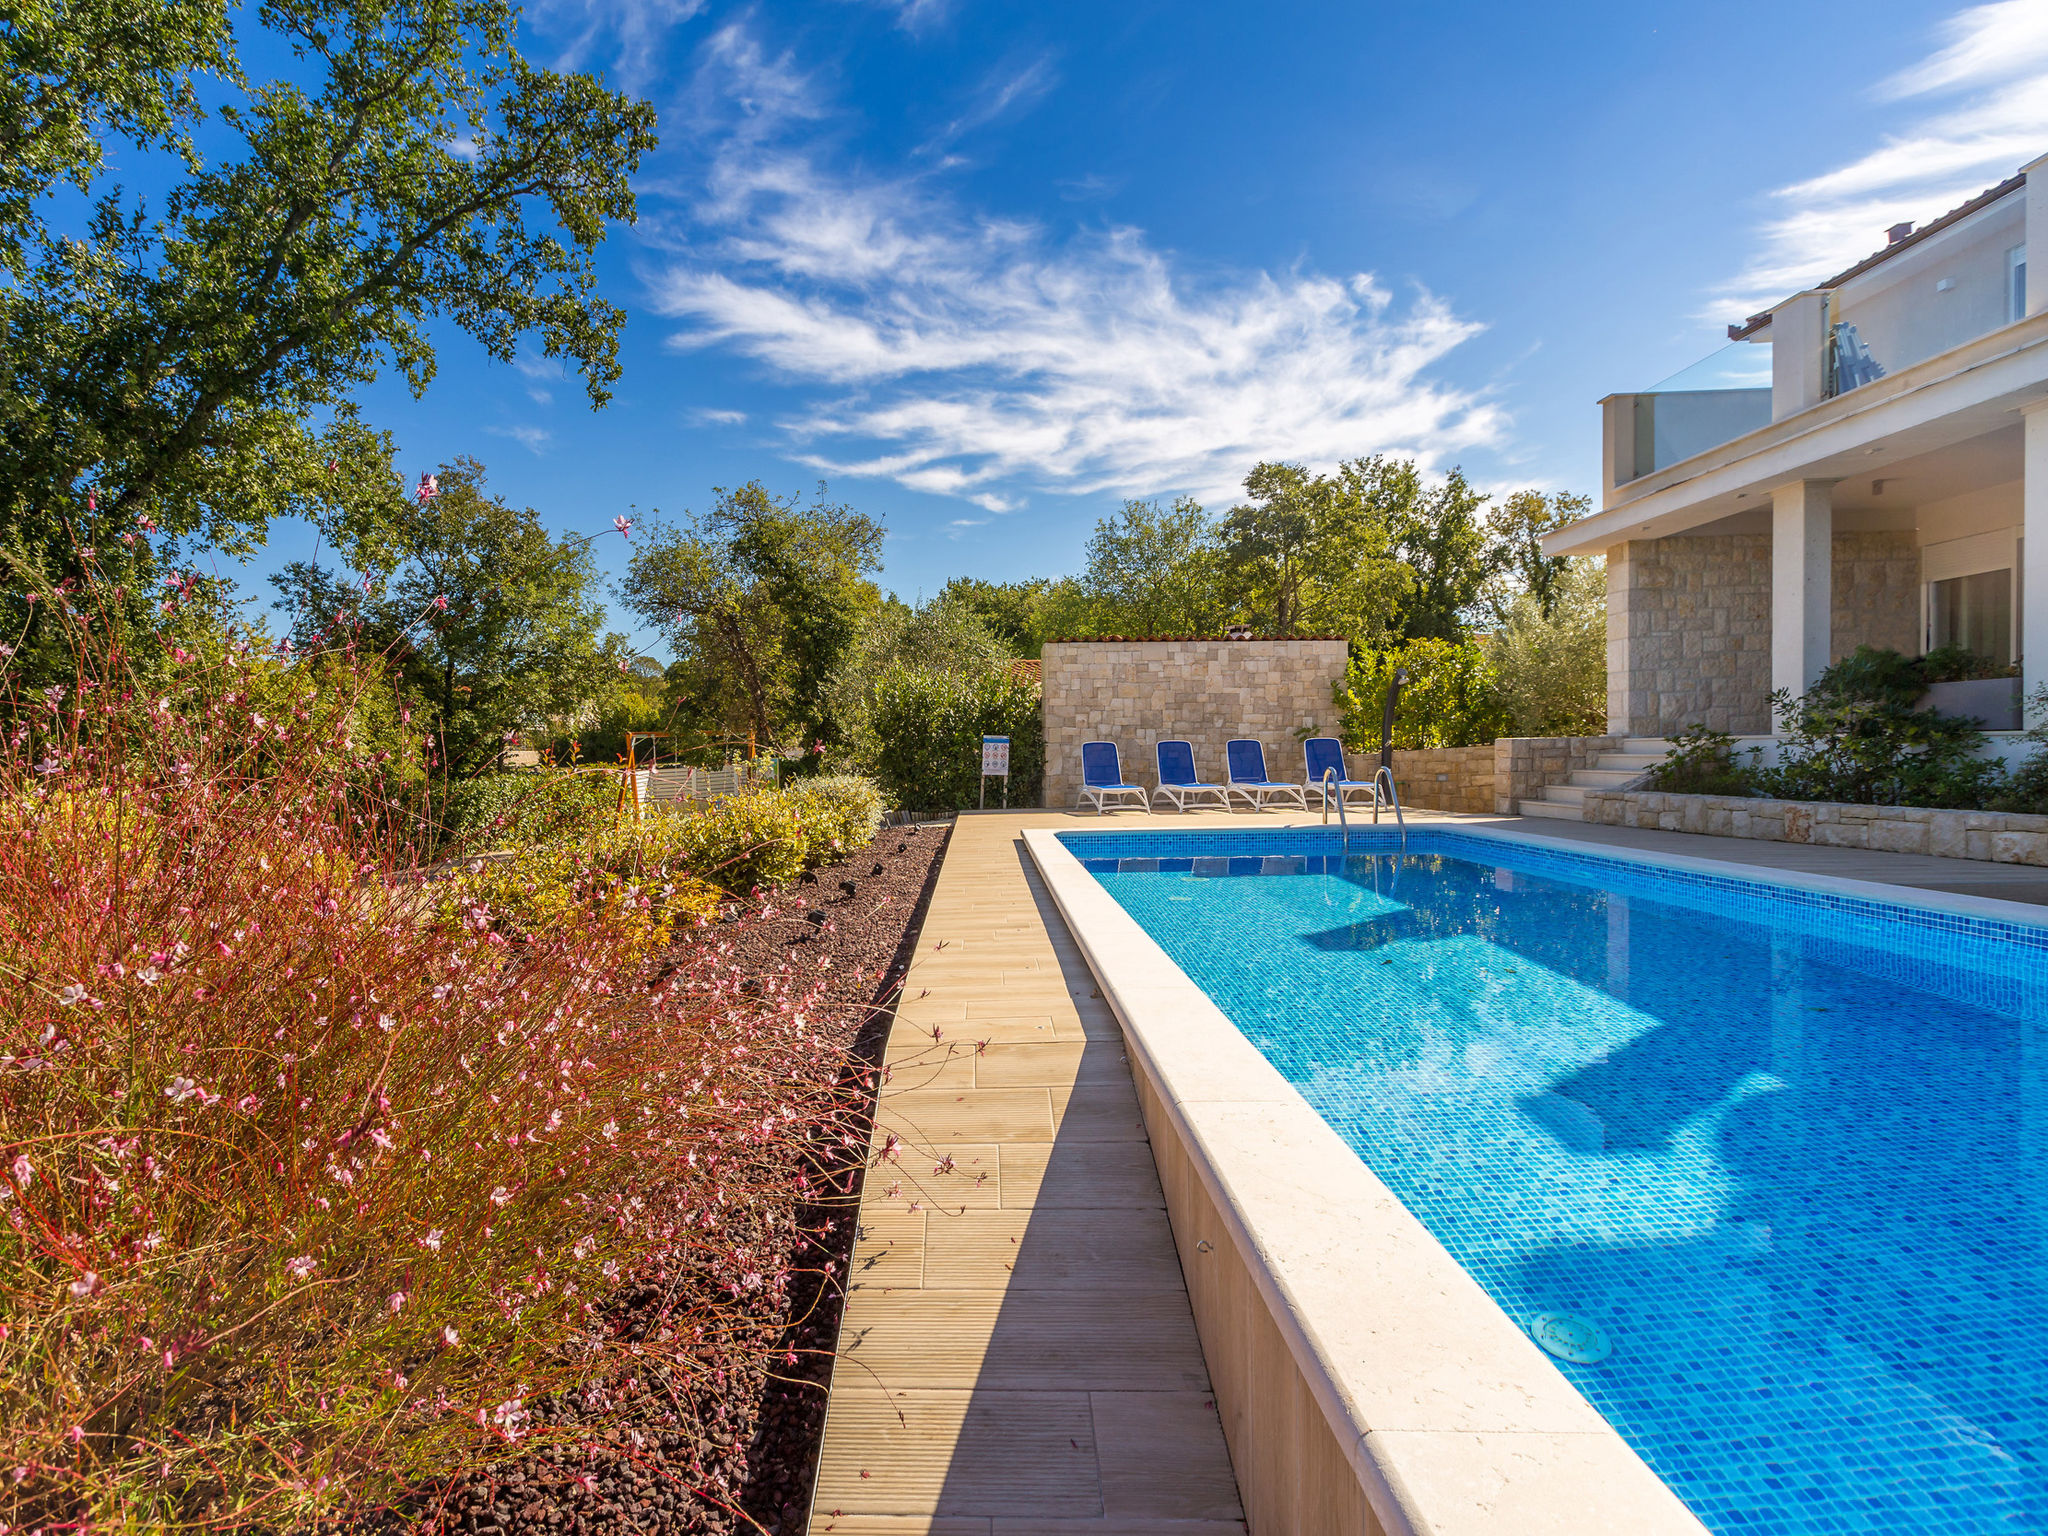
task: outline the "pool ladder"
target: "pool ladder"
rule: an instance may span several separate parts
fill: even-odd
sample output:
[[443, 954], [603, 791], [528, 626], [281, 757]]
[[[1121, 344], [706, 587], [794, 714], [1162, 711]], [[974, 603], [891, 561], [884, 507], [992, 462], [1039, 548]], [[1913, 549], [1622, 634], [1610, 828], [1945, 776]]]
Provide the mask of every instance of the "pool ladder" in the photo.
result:
[[[1373, 810], [1374, 825], [1378, 823], [1383, 798], [1382, 787], [1384, 783], [1384, 801], [1392, 805], [1399, 829], [1401, 850], [1405, 853], [1406, 842], [1405, 821], [1391, 769], [1383, 764], [1377, 771], [1372, 782], [1374, 795]], [[1332, 801], [1336, 806], [1342, 830], [1342, 851], [1347, 856], [1349, 851], [1349, 831], [1347, 809], [1341, 792], [1336, 785], [1336, 769], [1326, 769], [1322, 784], [1322, 822], [1326, 826]]]

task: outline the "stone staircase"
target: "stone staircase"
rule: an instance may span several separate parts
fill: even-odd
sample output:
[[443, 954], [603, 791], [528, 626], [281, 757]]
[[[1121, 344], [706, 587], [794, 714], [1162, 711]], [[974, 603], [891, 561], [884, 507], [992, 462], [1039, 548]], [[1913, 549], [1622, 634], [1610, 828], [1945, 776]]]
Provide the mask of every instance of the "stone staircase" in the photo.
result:
[[1566, 783], [1546, 786], [1538, 799], [1522, 799], [1519, 813], [1524, 816], [1574, 821], [1582, 820], [1584, 796], [1587, 790], [1620, 788], [1663, 761], [1671, 749], [1670, 741], [1660, 738], [1625, 738], [1617, 751], [1600, 755], [1592, 768], [1574, 770]]

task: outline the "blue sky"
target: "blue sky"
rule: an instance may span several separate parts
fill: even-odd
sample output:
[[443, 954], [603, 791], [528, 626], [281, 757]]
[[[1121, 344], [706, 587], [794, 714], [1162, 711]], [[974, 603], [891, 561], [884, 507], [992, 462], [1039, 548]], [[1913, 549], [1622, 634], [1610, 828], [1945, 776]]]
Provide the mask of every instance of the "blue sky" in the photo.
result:
[[[1193, 493], [1218, 510], [1258, 458], [1328, 463], [1380, 450], [1465, 469], [1483, 486], [1596, 490], [1599, 396], [1652, 384], [1718, 347], [1725, 325], [1878, 247], [1888, 223], [1930, 218], [2048, 149], [2048, 0], [1957, 7], [1914, 0], [1392, 4], [1374, 0], [1266, 4], [825, 0], [781, 6], [700, 0], [541, 0], [527, 9], [526, 48], [539, 59], [594, 68], [658, 104], [663, 146], [639, 178], [640, 224], [615, 234], [600, 258], [604, 292], [630, 312], [615, 402], [599, 413], [544, 359], [499, 367], [449, 333], [434, 388], [416, 402], [396, 379], [367, 391], [366, 416], [396, 434], [406, 478], [463, 453], [486, 462], [495, 488], [565, 530], [596, 531], [630, 508], [676, 516], [749, 477], [805, 494], [817, 480], [889, 525], [884, 585], [913, 598], [959, 573], [1001, 579], [1075, 571], [1093, 523], [1125, 497]], [[306, 530], [280, 526], [243, 582], [311, 549]], [[610, 538], [597, 547], [615, 571], [627, 552]]]

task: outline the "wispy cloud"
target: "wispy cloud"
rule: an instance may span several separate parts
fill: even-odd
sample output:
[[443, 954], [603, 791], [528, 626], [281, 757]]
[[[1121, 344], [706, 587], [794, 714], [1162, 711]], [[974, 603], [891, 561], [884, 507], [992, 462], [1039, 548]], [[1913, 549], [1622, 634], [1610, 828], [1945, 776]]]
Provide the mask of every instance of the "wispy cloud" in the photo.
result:
[[1063, 233], [975, 212], [924, 177], [872, 177], [835, 169], [812, 127], [825, 109], [785, 59], [769, 60], [735, 28], [707, 51], [751, 102], [763, 101], [753, 72], [768, 70], [787, 109], [780, 115], [749, 106], [709, 163], [689, 255], [649, 275], [653, 306], [679, 323], [673, 346], [728, 348], [757, 360], [804, 401], [777, 421], [790, 456], [833, 474], [875, 477], [1004, 511], [1033, 491], [1227, 494], [1257, 457], [1288, 457], [1321, 464], [1374, 450], [1413, 453], [1433, 462], [1498, 438], [1503, 418], [1488, 401], [1430, 378], [1431, 368], [1479, 327], [1420, 289], [1401, 298], [1371, 274], [1194, 272], [1129, 227]]
[[874, 0], [881, 8], [893, 12], [899, 27], [914, 35], [933, 29], [944, 22], [952, 8], [952, 0]]
[[1763, 226], [1757, 257], [1713, 295], [1718, 318], [1732, 318], [1758, 310], [1866, 256], [1882, 243], [1882, 231], [1898, 221], [1926, 222], [1999, 181], [2048, 147], [2048, 5], [2039, 0], [1998, 0], [1956, 13], [1941, 29], [1939, 44], [1926, 59], [1881, 82], [1874, 92], [1880, 100], [1907, 103], [1911, 119], [1874, 149], [1845, 165], [1777, 190], [1772, 197], [1785, 211]]
[[991, 73], [974, 93], [965, 109], [948, 123], [920, 151], [929, 155], [969, 133], [1005, 118], [1014, 109], [1026, 107], [1044, 98], [1058, 85], [1058, 77], [1050, 55], [1042, 55], [1026, 63], [1007, 65]]
[[732, 426], [743, 425], [748, 419], [747, 412], [731, 409], [701, 408], [691, 412], [691, 419], [694, 423], [702, 425], [725, 425]]
[[562, 39], [555, 65], [567, 69], [604, 68], [613, 78], [613, 84], [632, 90], [644, 90], [659, 71], [671, 45], [670, 33], [700, 15], [707, 0], [540, 0], [529, 8], [530, 22], [545, 36]]
[[514, 425], [510, 426], [487, 426], [484, 430], [492, 435], [508, 438], [518, 442], [537, 455], [541, 454], [553, 435], [548, 429], [530, 425]]

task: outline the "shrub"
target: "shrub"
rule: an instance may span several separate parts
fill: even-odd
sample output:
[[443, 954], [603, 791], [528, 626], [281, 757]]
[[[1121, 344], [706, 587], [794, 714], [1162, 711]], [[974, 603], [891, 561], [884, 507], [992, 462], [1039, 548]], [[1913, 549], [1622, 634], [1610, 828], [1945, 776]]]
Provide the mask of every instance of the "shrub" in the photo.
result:
[[1604, 565], [1582, 560], [1568, 563], [1559, 577], [1550, 614], [1546, 616], [1534, 595], [1523, 593], [1512, 602], [1504, 625], [1487, 646], [1496, 694], [1507, 721], [1504, 733], [1519, 736], [1570, 736], [1604, 734], [1606, 717], [1606, 602]]
[[811, 862], [826, 862], [840, 852], [867, 846], [879, 831], [888, 808], [886, 797], [873, 781], [858, 775], [822, 775], [800, 781], [784, 792], [792, 803], [799, 824], [804, 830]]
[[439, 838], [442, 843], [460, 842], [473, 852], [589, 834], [618, 820], [619, 777], [614, 771], [551, 771], [490, 773], [456, 783], [450, 788], [441, 808]]
[[1509, 721], [1497, 689], [1485, 649], [1475, 642], [1419, 639], [1387, 652], [1352, 652], [1345, 678], [1333, 688], [1344, 740], [1353, 751], [1378, 748], [1386, 695], [1396, 669], [1409, 673], [1396, 705], [1393, 744], [1408, 751], [1489, 743], [1507, 732]]
[[[651, 988], [635, 974], [632, 925], [590, 920], [545, 924], [511, 945], [474, 905], [432, 922], [436, 888], [407, 879], [394, 816], [358, 791], [377, 763], [331, 738], [259, 775], [247, 770], [254, 719], [244, 667], [180, 683], [177, 697], [131, 695], [114, 657], [79, 667], [87, 686], [45, 701], [3, 700], [23, 725], [0, 746], [0, 958], [10, 989], [0, 1033], [0, 1339], [1, 1522], [17, 1527], [310, 1529], [563, 1433], [541, 1412], [551, 1395], [577, 1393], [585, 1423], [604, 1412], [609, 1383], [657, 1373], [680, 1406], [742, 1347], [748, 1307], [788, 1286], [792, 1271], [740, 1255], [725, 1225], [757, 1201], [799, 1197], [809, 1138], [843, 1133], [831, 1080], [839, 1065], [791, 988], [749, 999], [709, 947]], [[668, 1298], [661, 1330], [614, 1327], [625, 1291], [653, 1283]]]
[[980, 793], [981, 737], [1006, 734], [1011, 739], [1009, 801], [1013, 805], [1037, 805], [1043, 792], [1044, 746], [1039, 684], [1002, 668], [966, 673], [946, 673], [898, 663], [884, 670], [874, 684], [870, 717], [873, 734], [858, 748], [863, 766], [897, 805], [921, 811], [973, 808]]
[[715, 917], [721, 900], [718, 888], [681, 867], [649, 856], [649, 841], [628, 825], [612, 828], [596, 837], [522, 845], [507, 853], [478, 859], [436, 887], [436, 910], [443, 923], [488, 922], [499, 934], [527, 938], [544, 935], [564, 925], [589, 924], [612, 930], [624, 955], [635, 959], [668, 940], [675, 925]]
[[1697, 724], [1674, 735], [1672, 751], [1650, 775], [1650, 786], [1664, 792], [1742, 796], [1753, 794], [1754, 775], [1750, 768], [1736, 762], [1733, 736]]
[[1785, 799], [1943, 808], [1981, 808], [2002, 791], [2005, 774], [2001, 763], [1976, 755], [1986, 736], [1974, 724], [1913, 707], [1927, 683], [1919, 659], [1865, 646], [1829, 667], [1806, 694], [1795, 700], [1782, 689], [1771, 697], [1784, 739], [1776, 766], [1755, 768], [1751, 776], [1759, 793]]

